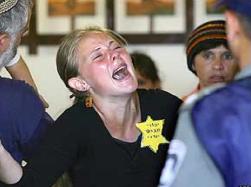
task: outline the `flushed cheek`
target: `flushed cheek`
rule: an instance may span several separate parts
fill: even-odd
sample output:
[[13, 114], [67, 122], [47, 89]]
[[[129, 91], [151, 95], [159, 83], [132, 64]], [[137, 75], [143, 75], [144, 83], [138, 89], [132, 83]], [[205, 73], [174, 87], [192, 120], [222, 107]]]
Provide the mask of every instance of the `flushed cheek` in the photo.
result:
[[104, 70], [107, 68], [101, 67], [94, 67], [90, 69], [89, 68], [88, 74], [91, 76], [101, 76], [108, 71]]
[[93, 76], [96, 77], [97, 80], [97, 75], [102, 81], [106, 80], [111, 77], [111, 73], [106, 65], [101, 65], [103, 66], [96, 67], [90, 71], [91, 75], [89, 76]]
[[232, 65], [228, 65], [230, 66], [226, 66], [225, 69], [226, 74], [231, 76], [232, 75], [236, 73], [237, 71], [237, 67]]

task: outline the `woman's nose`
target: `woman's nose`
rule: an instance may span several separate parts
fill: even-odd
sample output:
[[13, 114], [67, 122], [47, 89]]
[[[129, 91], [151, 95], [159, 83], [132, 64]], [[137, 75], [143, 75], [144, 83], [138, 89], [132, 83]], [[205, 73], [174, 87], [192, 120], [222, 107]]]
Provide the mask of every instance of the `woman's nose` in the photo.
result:
[[223, 61], [221, 59], [217, 58], [214, 60], [213, 67], [214, 69], [218, 70], [222, 70], [224, 68]]
[[112, 52], [111, 50], [111, 60], [114, 61], [118, 58], [119, 54], [116, 52]]

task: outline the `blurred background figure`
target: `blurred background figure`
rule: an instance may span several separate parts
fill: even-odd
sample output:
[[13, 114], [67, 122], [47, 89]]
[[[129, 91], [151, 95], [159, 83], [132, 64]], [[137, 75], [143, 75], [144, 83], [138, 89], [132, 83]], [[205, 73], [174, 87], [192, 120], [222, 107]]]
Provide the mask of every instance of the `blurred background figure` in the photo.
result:
[[132, 60], [136, 73], [136, 74], [138, 81], [138, 87], [141, 88], [148, 89], [152, 89], [161, 88], [161, 81], [158, 74], [158, 70], [156, 66], [154, 60], [153, 62], [152, 58], [145, 54], [140, 52], [135, 52], [131, 53]]
[[174, 138], [171, 143], [165, 167], [162, 172], [162, 174], [159, 187], [181, 187], [185, 186], [200, 187], [222, 187], [251, 186], [251, 109], [251, 10], [251, 0], [218, 0], [217, 3], [225, 8], [227, 37], [231, 51], [237, 60], [236, 62], [239, 66], [240, 70], [235, 76], [231, 82], [227, 84], [220, 84], [211, 86], [204, 89], [198, 94], [188, 98], [179, 110], [179, 117]]
[[[36, 88], [31, 85], [26, 84], [23, 80], [27, 80], [25, 77], [32, 81], [29, 70], [22, 58], [17, 53], [17, 49], [21, 41], [22, 37], [28, 29], [30, 16], [32, 11], [33, 1], [31, 0], [0, 0], [0, 71], [2, 67], [6, 67], [14, 79], [0, 77], [0, 133], [1, 143], [15, 160], [18, 166], [24, 161], [29, 162], [30, 158], [36, 151], [41, 141], [46, 130], [54, 122], [46, 112], [44, 107], [38, 96], [37, 92], [34, 92]], [[12, 180], [13, 172], [9, 179]], [[7, 179], [4, 175], [1, 179]], [[0, 152], [3, 151], [0, 147]], [[1, 175], [4, 173], [0, 171]], [[21, 79], [19, 80], [13, 80], [15, 79]]]
[[182, 99], [184, 100], [190, 95], [204, 88], [212, 85], [216, 83], [227, 82], [231, 81], [238, 70], [238, 66], [235, 59], [232, 54], [229, 48], [226, 36], [226, 24], [224, 20], [213, 20], [204, 23], [200, 25], [192, 31], [188, 38], [186, 46], [187, 63], [188, 69], [198, 77], [199, 82], [196, 88], [189, 94]]

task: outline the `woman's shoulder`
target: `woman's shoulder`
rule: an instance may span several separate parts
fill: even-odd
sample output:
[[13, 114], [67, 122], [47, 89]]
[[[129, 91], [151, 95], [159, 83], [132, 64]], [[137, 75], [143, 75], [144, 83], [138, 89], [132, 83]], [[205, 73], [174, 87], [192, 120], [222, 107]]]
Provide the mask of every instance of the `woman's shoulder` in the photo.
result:
[[156, 90], [138, 90], [138, 93], [141, 107], [141, 111], [144, 115], [145, 114], [151, 113], [153, 115], [154, 112], [158, 117], [160, 113], [161, 114], [164, 116], [168, 116], [171, 115], [176, 114], [178, 110], [181, 105], [182, 101], [177, 97], [173, 95], [168, 92], [158, 89], [154, 89]]
[[91, 118], [95, 118], [96, 116], [94, 109], [91, 107], [89, 108], [85, 107], [83, 103], [79, 102], [74, 104], [68, 108], [60, 115], [56, 121], [63, 121], [71, 123], [81, 123], [91, 120]]
[[173, 102], [178, 104], [182, 102], [178, 97], [174, 95], [169, 92], [159, 89], [151, 89], [145, 90], [147, 89], [138, 89], [137, 92], [138, 90], [139, 97], [144, 99], [144, 98], [148, 100], [151, 100], [149, 99], [156, 101], [173, 101]]

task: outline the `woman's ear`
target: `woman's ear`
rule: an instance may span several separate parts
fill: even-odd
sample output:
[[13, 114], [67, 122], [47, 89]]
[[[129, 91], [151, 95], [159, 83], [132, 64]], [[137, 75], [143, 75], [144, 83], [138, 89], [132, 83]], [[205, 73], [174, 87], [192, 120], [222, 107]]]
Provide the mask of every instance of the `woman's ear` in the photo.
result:
[[0, 53], [2, 53], [9, 47], [10, 43], [10, 38], [8, 34], [4, 33], [3, 33], [1, 34], [0, 35]]
[[68, 81], [68, 85], [72, 88], [79, 91], [83, 92], [89, 90], [90, 87], [84, 80], [77, 77], [72, 77], [74, 78], [70, 78]]

